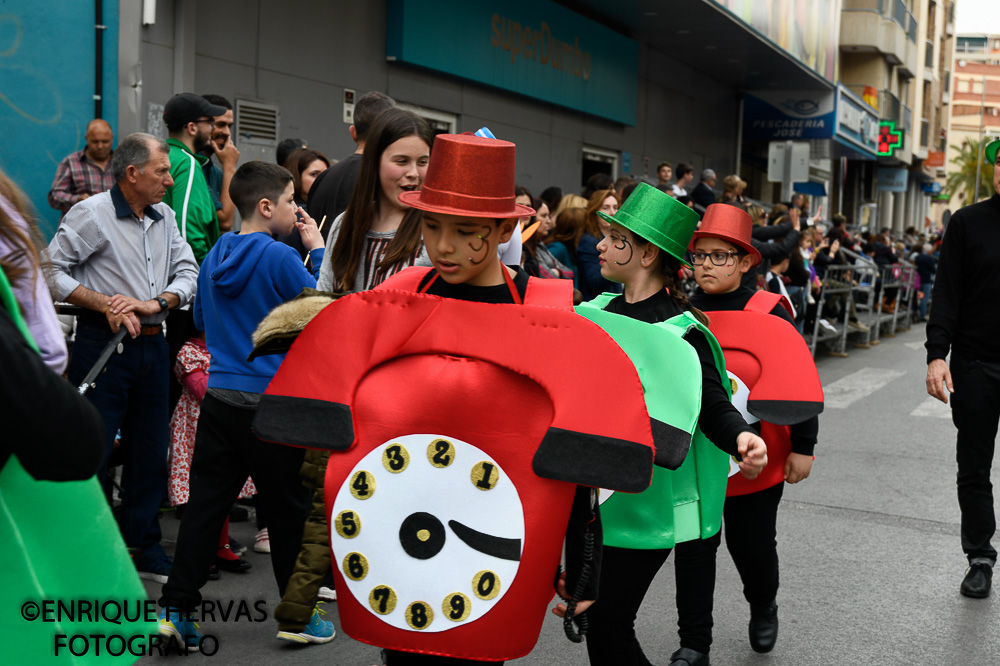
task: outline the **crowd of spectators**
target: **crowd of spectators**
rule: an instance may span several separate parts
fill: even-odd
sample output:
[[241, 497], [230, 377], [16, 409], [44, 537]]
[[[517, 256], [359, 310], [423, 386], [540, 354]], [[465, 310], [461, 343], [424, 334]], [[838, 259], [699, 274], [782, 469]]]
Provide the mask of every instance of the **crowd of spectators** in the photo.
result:
[[[241, 158], [232, 136], [233, 106], [222, 96], [182, 93], [165, 104], [166, 140], [139, 133], [122, 138], [114, 151], [111, 127], [100, 119], [88, 124], [85, 148], [66, 157], [58, 167], [47, 201], [63, 215], [44, 257], [53, 299], [81, 307], [67, 375], [78, 383], [96, 362], [104, 346], [125, 327], [124, 353], [110, 358], [108, 369], [87, 397], [104, 419], [102, 478], [109, 461], [123, 462], [120, 526], [141, 577], [166, 583], [173, 563], [160, 543], [158, 516], [170, 480], [172, 502], [184, 506], [187, 478], [168, 467], [171, 413], [184, 391], [202, 400], [211, 362], [192, 314], [201, 265], [223, 234], [239, 227], [230, 188]], [[905, 261], [915, 264], [919, 279], [919, 321], [926, 319], [941, 237], [909, 228], [898, 238], [887, 229], [863, 230], [839, 213], [827, 221], [799, 193], [787, 202], [764, 205], [746, 198], [747, 183], [737, 173], [724, 176], [719, 191], [716, 171], [706, 168], [697, 176], [691, 163], [658, 163], [655, 180], [595, 173], [578, 194], [549, 186], [537, 196], [519, 186], [516, 199], [537, 212], [521, 222], [521, 232], [500, 250], [506, 263], [518, 263], [534, 277], [574, 280], [576, 303], [621, 287], [602, 277], [598, 245], [609, 229], [598, 212], [612, 216], [643, 180], [702, 214], [717, 202], [740, 207], [754, 219], [753, 244], [764, 260], [745, 277], [747, 286], [782, 293], [792, 303], [798, 330], [809, 331], [817, 316], [827, 327], [846, 306], [851, 327], [864, 331], [850, 298], [829, 299], [823, 312], [816, 311], [823, 284], [850, 278], [827, 276], [828, 268], [866, 260], [883, 267]], [[422, 118], [401, 109], [386, 95], [375, 92], [360, 97], [349, 132], [357, 150], [335, 161], [297, 138], [280, 143], [275, 160], [288, 171], [299, 218], [313, 220], [326, 246], [322, 267], [312, 265], [320, 290], [347, 291], [371, 288], [403, 267], [422, 264], [425, 254], [419, 234], [420, 212], [401, 203], [398, 194], [421, 188], [434, 135]], [[62, 372], [67, 354], [61, 331], [42, 302], [50, 299], [43, 281], [17, 283], [28, 325], [51, 369]], [[245, 550], [223, 528], [211, 577], [223, 570], [242, 573], [251, 567], [238, 556]], [[0, 203], [22, 238], [29, 238], [28, 210], [8, 192]], [[314, 258], [296, 226], [274, 238], [294, 248], [305, 266]], [[259, 511], [255, 551], [270, 552], [267, 518]], [[696, 289], [689, 269], [680, 268], [678, 285], [689, 293]], [[188, 441], [184, 467], [190, 464], [193, 430], [187, 410]], [[885, 290], [884, 311], [897, 307], [895, 290]], [[204, 359], [193, 366], [184, 346]], [[225, 395], [231, 406], [249, 397]], [[255, 492], [250, 479], [241, 493]], [[192, 410], [188, 400], [179, 409]]]

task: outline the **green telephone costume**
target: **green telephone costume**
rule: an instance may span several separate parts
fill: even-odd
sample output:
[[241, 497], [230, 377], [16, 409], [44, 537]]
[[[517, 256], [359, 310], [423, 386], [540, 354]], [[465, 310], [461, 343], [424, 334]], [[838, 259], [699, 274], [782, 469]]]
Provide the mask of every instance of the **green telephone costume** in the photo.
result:
[[[144, 603], [147, 598], [97, 478], [73, 482], [37, 481], [26, 472], [14, 455], [0, 470], [0, 577], [4, 603], [0, 605], [0, 641], [3, 664], [131, 664], [138, 660], [116, 637], [110, 643], [112, 651], [124, 650], [122, 657], [107, 654], [107, 636], [121, 636], [126, 640], [140, 634], [133, 644], [134, 650], [148, 649], [147, 635], [158, 633], [154, 607], [152, 622], [145, 622]], [[55, 618], [55, 606], [83, 600], [103, 604], [107, 602], [128, 603], [127, 617], [141, 621], [129, 622], [123, 612], [118, 622], [74, 620], [42, 621], [46, 618]], [[22, 317], [5, 273], [0, 269], [0, 303], [33, 349], [38, 350]], [[82, 656], [74, 656], [66, 645], [73, 635], [84, 635], [90, 647]], [[98, 657], [92, 634], [103, 634]], [[103, 615], [113, 618], [120, 613], [111, 605]], [[74, 641], [75, 652], [83, 652], [83, 638]], [[56, 636], [66, 635], [56, 656]], [[38, 616], [48, 606], [49, 613]]]
[[620, 345], [634, 363], [643, 386], [649, 415], [692, 434], [692, 442], [686, 458], [677, 471], [654, 467], [652, 482], [648, 489], [638, 494], [614, 493], [601, 504], [604, 545], [635, 549], [667, 549], [678, 543], [713, 536], [720, 528], [728, 476], [730, 457], [706, 438], [697, 425], [701, 404], [701, 370], [697, 353], [683, 338], [693, 327], [702, 332], [710, 344], [716, 365], [727, 391], [729, 386], [722, 349], [712, 334], [692, 314], [686, 313], [657, 324], [649, 324], [603, 310], [615, 294], [603, 294], [577, 307], [577, 313], [597, 323]]

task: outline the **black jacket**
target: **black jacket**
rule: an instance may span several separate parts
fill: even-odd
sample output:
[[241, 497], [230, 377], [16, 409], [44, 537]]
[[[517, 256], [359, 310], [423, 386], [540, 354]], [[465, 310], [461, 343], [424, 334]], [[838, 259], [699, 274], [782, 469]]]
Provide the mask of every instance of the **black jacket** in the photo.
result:
[[701, 181], [690, 194], [691, 197], [695, 203], [705, 208], [712, 204], [716, 203], [717, 196], [712, 188], [707, 185], [704, 181]]
[[996, 296], [1000, 291], [1000, 196], [995, 194], [989, 200], [962, 208], [952, 216], [943, 240], [933, 291], [933, 306], [926, 329], [927, 361], [946, 358], [949, 349], [967, 358], [996, 362], [1000, 361], [1000, 346], [996, 342], [1000, 324], [1000, 308], [995, 307]]
[[105, 430], [100, 415], [90, 401], [79, 395], [72, 385], [45, 365], [38, 353], [31, 349], [7, 312], [0, 306], [0, 363], [3, 379], [0, 383], [0, 420], [5, 431], [0, 438], [0, 470], [12, 454], [16, 454], [22, 466], [34, 479], [53, 481], [82, 480], [94, 475], [103, 459]]

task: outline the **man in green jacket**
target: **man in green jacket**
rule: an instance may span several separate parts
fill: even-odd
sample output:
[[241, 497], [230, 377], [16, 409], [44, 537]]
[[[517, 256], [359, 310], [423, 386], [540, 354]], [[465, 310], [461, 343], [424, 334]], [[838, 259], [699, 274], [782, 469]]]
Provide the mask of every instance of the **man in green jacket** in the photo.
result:
[[201, 96], [191, 93], [181, 93], [171, 98], [164, 107], [164, 121], [169, 132], [168, 144], [170, 148], [169, 156], [171, 165], [170, 173], [175, 183], [168, 190], [162, 201], [173, 208], [181, 234], [192, 248], [196, 261], [200, 264], [219, 237], [219, 227], [215, 208], [202, 167], [208, 159], [200, 152], [209, 147], [215, 116], [222, 116], [227, 111], [222, 107], [211, 104]]

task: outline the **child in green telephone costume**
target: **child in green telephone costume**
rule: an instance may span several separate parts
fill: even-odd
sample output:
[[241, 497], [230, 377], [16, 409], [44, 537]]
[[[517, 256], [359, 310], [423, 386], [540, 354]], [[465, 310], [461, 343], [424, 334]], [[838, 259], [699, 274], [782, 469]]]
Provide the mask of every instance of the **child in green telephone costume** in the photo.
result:
[[[674, 471], [655, 468], [651, 487], [638, 495], [602, 494], [602, 520], [604, 524], [604, 551], [599, 599], [588, 612], [590, 627], [587, 644], [591, 665], [649, 665], [634, 632], [634, 620], [648, 587], [677, 542], [710, 537], [719, 531], [731, 456], [741, 457], [740, 472], [752, 479], [767, 465], [766, 445], [731, 404], [723, 354], [702, 313], [690, 306], [677, 285], [677, 277], [699, 217], [694, 211], [654, 187], [641, 183], [613, 217], [600, 213], [605, 238], [598, 245], [602, 276], [624, 285], [623, 295], [605, 294], [577, 308], [578, 313], [602, 326], [631, 357], [643, 384], [650, 416], [693, 436], [684, 463]], [[678, 570], [678, 605], [686, 608], [682, 616], [692, 623], [711, 622], [711, 591], [706, 595]], [[698, 635], [697, 627], [681, 627], [681, 648], [670, 657], [673, 666], [703, 666], [697, 645], [685, 645], [685, 634]], [[613, 395], [607, 409], [613, 414]]]

